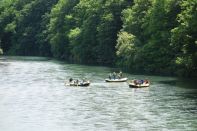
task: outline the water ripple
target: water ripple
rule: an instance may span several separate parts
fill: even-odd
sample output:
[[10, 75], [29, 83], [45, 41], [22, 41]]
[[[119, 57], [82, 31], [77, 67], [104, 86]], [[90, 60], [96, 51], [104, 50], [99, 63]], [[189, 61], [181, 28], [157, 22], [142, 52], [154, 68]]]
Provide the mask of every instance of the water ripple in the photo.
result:
[[[137, 78], [149, 78], [152, 84], [150, 88], [134, 89], [129, 88], [127, 83], [105, 83], [104, 79], [111, 70], [110, 68], [102, 67], [85, 66], [72, 64], [67, 64], [53, 60], [36, 58], [36, 60], [21, 57], [19, 59], [13, 56], [10, 60], [8, 56], [8, 60], [0, 63], [0, 129], [4, 131], [22, 131], [20, 130], [36, 131], [40, 130], [45, 131], [63, 131], [67, 130], [72, 131], [103, 130], [101, 131], [118, 130], [146, 131], [168, 130], [179, 131], [183, 130], [196, 131], [197, 127], [197, 91], [194, 89], [181, 88], [175, 84], [171, 85], [164, 83], [159, 82], [161, 81], [175, 80], [173, 79], [175, 78], [165, 77], [132, 75], [126, 74], [130, 79]], [[91, 84], [88, 88], [76, 87], [65, 87], [63, 83], [71, 77], [76, 78], [81, 78], [85, 77], [91, 80]]]

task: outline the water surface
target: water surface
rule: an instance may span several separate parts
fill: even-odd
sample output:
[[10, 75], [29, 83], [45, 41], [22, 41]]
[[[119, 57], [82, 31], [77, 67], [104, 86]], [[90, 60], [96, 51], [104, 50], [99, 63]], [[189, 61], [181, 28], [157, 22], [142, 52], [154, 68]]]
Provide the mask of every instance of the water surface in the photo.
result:
[[[114, 130], [149, 131], [168, 130], [179, 131], [184, 130], [193, 131], [197, 131], [197, 90], [194, 84], [187, 83], [187, 81], [184, 82], [172, 77], [167, 77], [149, 76], [125, 74], [129, 79], [140, 78], [147, 78], [151, 80], [151, 84], [150, 88], [134, 89], [129, 88], [127, 83], [105, 83], [104, 78], [113, 70], [106, 67], [86, 66], [73, 64], [69, 64], [51, 59], [35, 57], [7, 57], [7, 60], [0, 60], [0, 130], [5, 131], [73, 131], [87, 131], [100, 130], [105, 131]], [[79, 87], [65, 87], [63, 83], [71, 77], [76, 78], [86, 77], [86, 78], [91, 80], [91, 85], [85, 88]]]

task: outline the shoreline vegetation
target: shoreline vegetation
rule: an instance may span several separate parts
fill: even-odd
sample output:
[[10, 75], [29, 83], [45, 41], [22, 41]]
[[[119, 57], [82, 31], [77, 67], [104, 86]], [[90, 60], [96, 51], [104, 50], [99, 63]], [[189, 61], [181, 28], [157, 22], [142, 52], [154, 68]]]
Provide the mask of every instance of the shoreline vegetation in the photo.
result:
[[91, 65], [101, 65], [120, 68], [125, 72], [139, 73], [168, 76], [197, 77], [197, 14], [196, 10], [197, 4], [196, 0], [112, 0], [60, 0], [0, 0], [0, 46], [3, 50], [4, 55], [35, 56], [52, 57], [73, 63]]

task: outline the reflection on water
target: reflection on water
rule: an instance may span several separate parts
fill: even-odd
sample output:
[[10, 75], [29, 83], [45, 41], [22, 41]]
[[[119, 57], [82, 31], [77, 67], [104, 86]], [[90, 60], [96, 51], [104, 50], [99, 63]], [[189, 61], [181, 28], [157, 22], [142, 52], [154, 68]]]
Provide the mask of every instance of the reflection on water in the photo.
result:
[[196, 87], [197, 83], [197, 79], [186, 79], [180, 78], [182, 79], [170, 80], [166, 80], [160, 81], [160, 83], [167, 84], [171, 86], [177, 86], [182, 88], [193, 89], [197, 89], [197, 85]]
[[[105, 83], [104, 79], [112, 69], [104, 67], [83, 66], [74, 64], [68, 64], [48, 59], [41, 58], [15, 57], [9, 58], [5, 61], [0, 61], [0, 129], [3, 131], [19, 131], [23, 130], [34, 131], [54, 131], [77, 130], [82, 131], [91, 130], [130, 130], [134, 131], [145, 130], [171, 130], [175, 131], [186, 130], [195, 131], [197, 128], [197, 91], [194, 87], [189, 89], [186, 85], [167, 82], [177, 80], [177, 79], [169, 77], [146, 76], [132, 75], [126, 74], [130, 79], [137, 78], [147, 78], [151, 80], [151, 85], [149, 88], [135, 89], [129, 88], [127, 83]], [[91, 84], [88, 88], [78, 87], [65, 87], [63, 83], [71, 77], [76, 78], [81, 78], [85, 77], [91, 80]]]

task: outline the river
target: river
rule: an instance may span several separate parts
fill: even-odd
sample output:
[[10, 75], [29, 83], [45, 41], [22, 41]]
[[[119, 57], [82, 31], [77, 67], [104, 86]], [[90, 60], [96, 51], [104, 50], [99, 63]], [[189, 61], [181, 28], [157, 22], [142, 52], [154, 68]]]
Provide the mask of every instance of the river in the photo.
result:
[[[130, 79], [139, 78], [147, 78], [151, 80], [151, 86], [147, 88], [136, 89], [130, 88], [127, 83], [105, 83], [104, 80], [113, 69], [108, 67], [88, 66], [67, 63], [51, 59], [38, 57], [6, 57], [6, 60], [0, 60], [0, 130], [3, 131], [97, 131], [113, 131], [117, 130], [126, 131], [156, 131], [160, 130], [165, 131], [171, 130], [176, 131], [197, 131], [197, 90], [196, 86], [187, 80], [183, 81], [173, 77], [147, 76], [140, 75], [124, 74], [126, 76]], [[66, 87], [63, 83], [71, 77], [76, 78], [80, 78], [84, 77], [91, 80], [91, 84], [89, 87]]]

